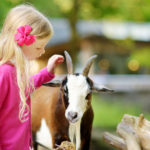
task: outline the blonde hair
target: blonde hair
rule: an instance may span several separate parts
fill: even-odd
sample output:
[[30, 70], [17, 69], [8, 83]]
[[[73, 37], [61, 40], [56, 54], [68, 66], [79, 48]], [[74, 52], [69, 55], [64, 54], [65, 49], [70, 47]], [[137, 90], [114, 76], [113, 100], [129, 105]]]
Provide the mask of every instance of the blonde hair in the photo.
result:
[[[20, 105], [19, 118], [22, 122], [23, 121], [25, 120], [24, 116], [26, 116], [29, 112], [29, 107], [27, 103], [26, 102], [29, 92], [33, 86], [33, 80], [32, 83], [29, 83], [29, 73], [30, 71], [29, 62], [25, 56], [24, 55], [20, 46], [16, 43], [14, 39], [14, 35], [17, 31], [17, 28], [21, 26], [28, 25], [32, 26], [32, 30], [30, 33], [31, 35], [35, 35], [37, 40], [38, 39], [42, 39], [49, 36], [51, 37], [53, 33], [52, 27], [50, 23], [47, 18], [32, 6], [28, 4], [23, 4], [15, 7], [11, 9], [6, 18], [0, 35], [0, 65], [4, 64], [10, 61], [12, 63], [16, 66], [17, 77], [17, 81], [19, 89], [20, 97], [21, 100]], [[24, 113], [27, 112], [27, 114]], [[28, 93], [27, 95], [25, 94]]]

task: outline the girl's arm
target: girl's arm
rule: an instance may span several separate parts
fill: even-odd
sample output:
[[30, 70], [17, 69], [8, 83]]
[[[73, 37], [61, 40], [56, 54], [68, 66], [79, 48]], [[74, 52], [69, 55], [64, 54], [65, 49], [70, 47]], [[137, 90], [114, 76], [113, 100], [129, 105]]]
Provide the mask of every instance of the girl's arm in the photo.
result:
[[53, 79], [55, 76], [54, 74], [47, 71], [47, 67], [43, 68], [40, 72], [36, 74], [31, 77], [31, 80], [33, 80], [35, 89], [41, 86], [42, 84], [47, 82]]
[[60, 63], [62, 63], [64, 61], [64, 57], [60, 55], [53, 55], [53, 56], [49, 58], [47, 66], [40, 71], [40, 72], [32, 76], [32, 78], [34, 82], [34, 87], [37, 88], [41, 86], [42, 84], [47, 82], [51, 80], [55, 77], [54, 72], [55, 67]]

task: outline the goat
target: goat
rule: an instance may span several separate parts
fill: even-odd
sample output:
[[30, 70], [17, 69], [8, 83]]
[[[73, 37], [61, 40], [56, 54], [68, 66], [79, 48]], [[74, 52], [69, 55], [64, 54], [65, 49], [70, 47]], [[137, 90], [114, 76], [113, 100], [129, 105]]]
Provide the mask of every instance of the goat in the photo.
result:
[[[32, 130], [36, 135], [37, 141], [40, 141], [44, 145], [51, 148], [57, 147], [57, 145], [60, 145], [62, 141], [67, 141], [76, 142], [76, 150], [89, 150], [90, 148], [91, 134], [93, 118], [94, 115], [91, 103], [92, 92], [97, 91], [95, 92], [107, 91], [112, 92], [112, 90], [103, 86], [98, 85], [91, 80], [88, 76], [89, 71], [92, 64], [94, 60], [97, 56], [95, 55], [89, 58], [83, 70], [82, 74], [73, 74], [73, 69], [72, 60], [69, 54], [65, 50], [65, 54], [67, 65], [68, 73], [63, 80], [53, 80], [47, 83], [43, 84], [43, 86], [34, 93], [32, 101]], [[47, 136], [47, 138], [42, 136]], [[51, 88], [56, 87], [58, 88]]]

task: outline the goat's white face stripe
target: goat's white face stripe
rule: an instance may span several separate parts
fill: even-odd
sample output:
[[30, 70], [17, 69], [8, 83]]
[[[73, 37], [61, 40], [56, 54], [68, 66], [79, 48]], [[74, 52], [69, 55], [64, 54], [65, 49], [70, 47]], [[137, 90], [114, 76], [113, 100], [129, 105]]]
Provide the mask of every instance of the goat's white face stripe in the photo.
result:
[[77, 112], [78, 114], [77, 120], [81, 119], [83, 115], [86, 110], [88, 101], [86, 100], [85, 99], [85, 98], [90, 91], [89, 88], [89, 86], [86, 80], [86, 77], [82, 75], [68, 75], [67, 88], [68, 86], [68, 96], [69, 104], [65, 114], [67, 118], [68, 112]]

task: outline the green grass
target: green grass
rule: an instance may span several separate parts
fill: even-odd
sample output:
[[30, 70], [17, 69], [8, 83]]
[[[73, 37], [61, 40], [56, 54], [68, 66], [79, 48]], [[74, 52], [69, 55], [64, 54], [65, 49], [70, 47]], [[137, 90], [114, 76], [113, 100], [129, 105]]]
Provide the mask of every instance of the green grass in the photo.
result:
[[99, 95], [93, 95], [92, 104], [94, 112], [94, 127], [109, 129], [115, 129], [117, 125], [121, 120], [124, 114], [128, 114], [132, 115], [139, 116], [139, 114], [143, 113], [146, 118], [150, 118], [150, 115], [148, 114], [144, 114], [139, 106], [135, 104], [130, 104], [117, 100], [119, 101], [111, 102], [104, 99], [101, 99]]

